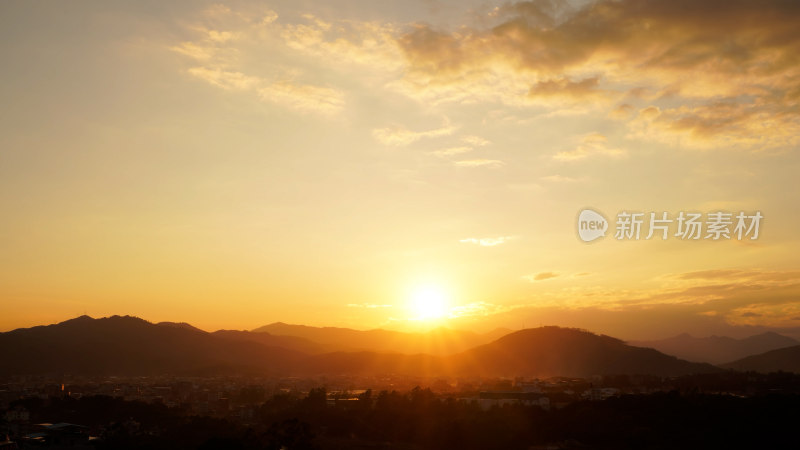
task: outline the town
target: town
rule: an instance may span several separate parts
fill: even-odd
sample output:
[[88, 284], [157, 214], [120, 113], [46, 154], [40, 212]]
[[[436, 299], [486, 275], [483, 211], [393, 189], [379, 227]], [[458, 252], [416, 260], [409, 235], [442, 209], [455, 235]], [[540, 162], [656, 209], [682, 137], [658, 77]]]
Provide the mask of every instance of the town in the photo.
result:
[[[118, 448], [121, 442], [171, 442], [172, 428], [209, 422], [229, 429], [231, 439], [242, 439], [242, 430], [261, 430], [268, 435], [265, 446], [276, 439], [314, 439], [330, 447], [340, 437], [354, 438], [353, 423], [345, 423], [357, 414], [374, 414], [376, 410], [400, 408], [404, 401], [411, 407], [427, 411], [435, 403], [437, 407], [460, 408], [485, 417], [504, 416], [522, 411], [536, 411], [543, 415], [581, 405], [601, 404], [616, 399], [656, 399], [666, 396], [695, 397], [699, 395], [719, 399], [761, 399], [776, 395], [797, 405], [800, 392], [800, 375], [789, 373], [758, 374], [754, 373], [728, 372], [726, 373], [664, 378], [653, 376], [600, 376], [587, 379], [559, 377], [544, 379], [463, 378], [455, 379], [395, 376], [362, 377], [325, 375], [317, 378], [207, 377], [80, 377], [14, 376], [0, 380], [0, 438], [6, 438], [0, 449], [31, 448]], [[384, 431], [375, 437], [366, 433], [365, 438], [394, 442], [398, 437]], [[276, 426], [301, 427], [282, 433], [275, 431]], [[226, 436], [225, 432], [212, 427], [216, 436]]]

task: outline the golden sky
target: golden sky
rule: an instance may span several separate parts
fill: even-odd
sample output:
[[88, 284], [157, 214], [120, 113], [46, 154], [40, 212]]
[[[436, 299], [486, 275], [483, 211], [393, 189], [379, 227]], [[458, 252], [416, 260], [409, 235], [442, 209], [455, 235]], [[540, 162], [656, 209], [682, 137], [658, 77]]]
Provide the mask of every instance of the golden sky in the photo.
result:
[[[800, 326], [800, 201], [800, 3], [789, 1], [666, 1], [560, 2], [288, 0], [268, 2], [55, 2], [7, 1], [0, 4], [0, 330], [54, 322], [80, 315], [132, 314], [153, 321], [186, 321], [205, 329], [254, 328], [274, 321], [359, 328], [415, 329], [441, 325], [480, 331], [545, 324], [576, 326], [625, 338], [657, 338], [679, 333], [746, 335], [768, 327], [795, 334]], [[620, 211], [706, 214], [721, 211], [764, 215], [758, 239], [614, 239], [613, 221]], [[588, 206], [613, 222], [607, 237], [587, 244], [577, 238], [576, 215]]]

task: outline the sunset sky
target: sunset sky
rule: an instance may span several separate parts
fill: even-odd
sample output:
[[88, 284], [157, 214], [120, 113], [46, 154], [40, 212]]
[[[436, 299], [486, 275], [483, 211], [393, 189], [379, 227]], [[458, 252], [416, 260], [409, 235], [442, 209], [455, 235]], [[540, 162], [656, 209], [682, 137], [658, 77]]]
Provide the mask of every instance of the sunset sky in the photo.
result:
[[[288, 0], [264, 2], [3, 1], [0, 11], [0, 331], [51, 323], [77, 316], [135, 315], [151, 321], [185, 321], [204, 329], [249, 329], [277, 321], [312, 325], [411, 330], [442, 326], [480, 331], [548, 325], [576, 326], [626, 339], [661, 338], [676, 334], [748, 336], [769, 326], [800, 338], [800, 2], [663, 1], [563, 2]], [[615, 240], [613, 222], [620, 211], [662, 214], [730, 212], [763, 215], [758, 239], [684, 240], [678, 237], [631, 240]], [[576, 219], [584, 207], [601, 212], [612, 224], [606, 237], [587, 244], [578, 238]]]

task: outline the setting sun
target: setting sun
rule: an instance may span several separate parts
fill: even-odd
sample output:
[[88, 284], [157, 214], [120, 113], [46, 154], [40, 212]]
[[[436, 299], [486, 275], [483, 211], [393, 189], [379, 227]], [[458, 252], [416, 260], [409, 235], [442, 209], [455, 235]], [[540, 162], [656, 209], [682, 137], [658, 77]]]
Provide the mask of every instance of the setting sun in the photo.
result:
[[422, 286], [413, 291], [410, 301], [410, 308], [413, 316], [412, 318], [416, 320], [435, 320], [443, 318], [447, 315], [449, 307], [449, 299], [447, 294], [444, 290], [437, 286]]

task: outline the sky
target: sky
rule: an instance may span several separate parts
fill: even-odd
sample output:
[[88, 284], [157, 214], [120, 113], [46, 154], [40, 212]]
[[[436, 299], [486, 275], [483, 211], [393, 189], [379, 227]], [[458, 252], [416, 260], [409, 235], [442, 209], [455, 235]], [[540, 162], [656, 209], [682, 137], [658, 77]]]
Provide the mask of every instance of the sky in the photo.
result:
[[[657, 339], [677, 334], [746, 336], [769, 329], [800, 337], [800, 201], [800, 28], [800, 4], [792, 1], [551, 1], [513, 2], [424, 0], [412, 1], [92, 1], [56, 2], [11, 0], [0, 4], [0, 330], [52, 323], [78, 316], [134, 315], [153, 321], [184, 321], [204, 329], [252, 329], [275, 321], [321, 326], [415, 330], [441, 326], [479, 331], [547, 325], [574, 326], [627, 339]], [[577, 219], [584, 208], [597, 212], [609, 223], [606, 235], [587, 243], [579, 237]], [[620, 213], [643, 213], [640, 239], [617, 235]], [[703, 233], [697, 240], [677, 236], [680, 213], [699, 214]], [[730, 217], [729, 236], [705, 236], [713, 213]], [[735, 235], [738, 214], [760, 217], [758, 234]], [[647, 240], [650, 212], [669, 219], [666, 240], [658, 230]]]

